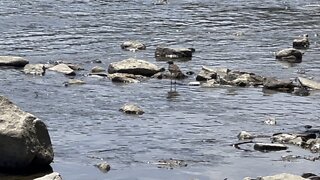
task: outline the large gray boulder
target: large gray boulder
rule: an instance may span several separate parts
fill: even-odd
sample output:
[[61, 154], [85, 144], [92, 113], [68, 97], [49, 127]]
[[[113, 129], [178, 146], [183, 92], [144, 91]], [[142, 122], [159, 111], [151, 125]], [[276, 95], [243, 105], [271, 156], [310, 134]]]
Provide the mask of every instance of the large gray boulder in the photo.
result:
[[29, 113], [23, 111], [9, 100], [3, 96], [0, 96], [0, 152], [1, 156], [0, 161], [0, 169], [19, 170], [49, 165], [53, 161], [54, 155], [52, 146], [49, 134], [46, 125], [39, 119], [33, 115]]
[[276, 55], [276, 59], [283, 61], [286, 61], [292, 63], [301, 63], [302, 61], [302, 54], [303, 56], [302, 52], [294, 48], [289, 48], [281, 50], [277, 52], [276, 51], [275, 57]]
[[0, 66], [9, 66], [20, 67], [24, 67], [27, 63], [28, 65], [29, 61], [21, 57], [13, 56], [0, 56]]
[[132, 58], [131, 58], [117, 62], [114, 62], [110, 64], [108, 68], [108, 72], [109, 74], [118, 73], [125, 73], [137, 75], [141, 75], [145, 76], [150, 77], [159, 72], [162, 70], [157, 66], [156, 65], [146, 61]]

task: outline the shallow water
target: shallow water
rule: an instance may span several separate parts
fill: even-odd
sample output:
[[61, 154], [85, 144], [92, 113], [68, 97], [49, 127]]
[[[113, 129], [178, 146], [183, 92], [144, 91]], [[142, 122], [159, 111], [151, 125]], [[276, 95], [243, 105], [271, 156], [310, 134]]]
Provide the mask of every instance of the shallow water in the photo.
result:
[[[31, 2], [20, 0], [1, 0], [0, 5], [0, 55], [16, 55], [25, 57], [32, 63], [43, 63], [60, 60], [81, 64], [85, 70], [78, 72], [77, 78], [86, 81], [86, 85], [64, 87], [63, 82], [67, 81], [68, 77], [49, 71], [42, 77], [24, 75], [20, 69], [0, 68], [0, 93], [8, 97], [23, 109], [42, 119], [48, 126], [55, 152], [55, 158], [52, 168], [68, 180], [105, 179], [177, 179], [241, 179], [246, 176], [269, 175], [282, 172], [291, 172], [297, 174], [311, 172], [320, 174], [318, 161], [297, 160], [293, 162], [280, 161], [282, 155], [313, 155], [303, 150], [292, 148], [292, 152], [263, 153], [259, 152], [242, 152], [229, 145], [237, 141], [237, 135], [242, 129], [259, 134], [270, 134], [281, 131], [300, 131], [304, 125], [318, 125], [320, 114], [319, 92], [313, 92], [309, 97], [300, 97], [284, 93], [265, 94], [260, 88], [209, 88], [189, 87], [185, 85], [194, 77], [178, 83], [177, 89], [179, 96], [168, 98], [170, 87], [170, 81], [153, 79], [137, 84], [122, 85], [113, 83], [106, 79], [100, 79], [86, 76], [93, 67], [98, 65], [107, 68], [109, 63], [132, 57], [143, 59], [165, 68], [167, 64], [154, 58], [154, 50], [159, 45], [175, 47], [192, 47], [197, 50], [191, 61], [177, 63], [183, 71], [199, 71], [203, 65], [222, 67], [252, 72], [265, 76], [271, 76], [285, 79], [297, 77], [299, 68], [306, 70], [305, 76], [320, 80], [319, 48], [320, 3], [315, 0], [294, 0], [290, 1], [268, 0], [264, 1], [240, 0], [224, 0], [220, 1], [202, 0], [190, 0], [170, 1], [168, 5], [157, 6], [151, 1], [134, 0], [130, 1], [76, 0], [35, 0]], [[272, 54], [281, 48], [291, 47], [292, 40], [302, 34], [309, 34], [311, 45], [303, 57], [303, 63], [293, 65], [277, 62]], [[124, 40], [138, 39], [147, 45], [147, 50], [139, 52], [128, 52], [120, 50], [120, 45]], [[117, 110], [126, 102], [133, 102], [138, 104], [147, 112], [140, 116], [132, 116], [123, 114]], [[186, 160], [188, 166], [174, 169], [158, 168], [153, 162], [170, 158]], [[108, 161], [113, 169], [105, 175], [93, 166], [102, 160]], [[278, 126], [266, 126], [262, 121], [269, 116], [276, 117]], [[102, 64], [89, 63], [95, 60], [101, 60]], [[235, 36], [240, 32], [241, 36]]]

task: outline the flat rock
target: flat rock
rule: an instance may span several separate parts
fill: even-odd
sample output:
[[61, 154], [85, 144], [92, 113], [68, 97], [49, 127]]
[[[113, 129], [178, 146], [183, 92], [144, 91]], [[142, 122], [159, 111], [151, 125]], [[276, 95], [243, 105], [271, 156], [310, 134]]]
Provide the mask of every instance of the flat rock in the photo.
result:
[[289, 48], [281, 50], [277, 52], [276, 51], [275, 57], [276, 55], [276, 59], [289, 62], [292, 63], [301, 63], [302, 61], [302, 55], [304, 54], [300, 53], [302, 52], [294, 48]]
[[145, 76], [150, 77], [157, 73], [161, 71], [161, 68], [149, 62], [142, 60], [132, 58], [128, 58], [130, 59], [123, 60], [119, 62], [115, 62], [110, 64], [108, 68], [108, 72], [109, 74], [118, 73], [125, 73], [137, 75], [141, 75]]
[[132, 51], [140, 50], [144, 50], [146, 49], [146, 45], [138, 41], [126, 41], [122, 43], [121, 46], [122, 49]]
[[282, 144], [266, 143], [255, 143], [254, 145], [254, 149], [260, 151], [277, 151], [284, 150], [288, 149], [288, 147]]
[[23, 72], [26, 74], [36, 75], [43, 76], [45, 73], [45, 69], [46, 69], [44, 65], [45, 64], [28, 64], [24, 66]]
[[33, 168], [39, 166], [45, 166], [50, 164], [53, 160], [54, 155], [52, 146], [49, 134], [46, 125], [39, 119], [33, 115], [29, 113], [23, 111], [6, 98], [0, 95], [0, 152], [1, 156], [0, 161], [0, 168], [4, 169], [15, 170], [18, 172], [23, 169]]
[[49, 70], [58, 72], [62, 73], [66, 75], [75, 75], [75, 71], [72, 69], [66, 64], [59, 64], [54, 66], [50, 68], [49, 69]]
[[69, 79], [68, 82], [68, 84], [73, 85], [80, 85], [85, 84], [85, 81], [77, 79]]
[[23, 67], [30, 62], [24, 58], [16, 56], [0, 56], [0, 66], [10, 66], [19, 67]]
[[283, 92], [292, 92], [294, 91], [294, 87], [295, 87], [292, 81], [283, 80], [279, 80], [272, 78], [268, 78], [264, 83], [263, 85], [265, 90], [266, 89], [273, 90]]
[[195, 50], [192, 48], [177, 48], [161, 47], [157, 47], [155, 51], [155, 57], [161, 57], [171, 59], [188, 58], [192, 59], [192, 54]]
[[120, 112], [121, 111], [128, 114], [135, 114], [140, 115], [144, 114], [144, 112], [141, 108], [134, 104], [130, 104], [128, 103], [126, 104], [120, 108]]
[[144, 76], [131, 74], [123, 73], [116, 73], [112, 74], [108, 74], [108, 78], [113, 82], [126, 83], [139, 83], [141, 79], [143, 79], [146, 77]]
[[298, 79], [302, 85], [308, 87], [312, 89], [315, 89], [320, 90], [320, 83], [312, 80], [306, 79], [308, 78], [298, 77]]

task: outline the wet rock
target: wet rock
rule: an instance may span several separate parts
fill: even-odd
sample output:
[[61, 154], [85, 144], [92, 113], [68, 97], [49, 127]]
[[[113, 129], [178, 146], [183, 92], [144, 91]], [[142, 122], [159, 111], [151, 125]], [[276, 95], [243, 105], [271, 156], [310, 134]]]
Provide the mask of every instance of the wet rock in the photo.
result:
[[251, 73], [243, 73], [245, 74], [238, 73], [230, 73], [224, 78], [228, 79], [230, 77], [235, 77], [235, 79], [230, 80], [226, 80], [224, 81], [228, 84], [242, 87], [253, 86], [263, 85], [265, 79], [261, 76], [256, 75]]
[[302, 55], [303, 55], [299, 50], [292, 48], [288, 48], [286, 49], [281, 50], [277, 52], [276, 53], [276, 59], [289, 62], [292, 63], [301, 63], [302, 61]]
[[160, 57], [172, 59], [187, 58], [192, 58], [192, 53], [196, 51], [192, 48], [177, 48], [161, 47], [157, 47], [155, 51], [155, 58]]
[[188, 164], [183, 160], [171, 159], [171, 158], [167, 160], [158, 160], [160, 161], [153, 163], [159, 166], [157, 167], [164, 168], [169, 168], [171, 169], [179, 167], [186, 167]]
[[29, 113], [23, 111], [6, 98], [0, 95], [0, 152], [1, 156], [0, 161], [0, 168], [5, 169], [16, 170], [18, 172], [27, 168], [34, 168], [49, 165], [53, 160], [54, 155], [50, 138], [46, 125], [39, 119], [33, 115]]
[[0, 56], [0, 66], [8, 66], [19, 67], [23, 67], [30, 62], [24, 58], [15, 56]]
[[288, 134], [282, 133], [278, 133], [280, 134], [276, 134], [271, 137], [272, 142], [285, 143], [289, 143], [290, 141], [295, 139], [296, 137], [297, 139], [297, 135]]
[[91, 69], [91, 73], [96, 73], [105, 72], [106, 71], [103, 67], [97, 66], [96, 66]]
[[69, 63], [65, 63], [68, 67], [75, 71], [82, 70], [83, 70], [85, 69], [80, 66], [81, 65]]
[[46, 175], [42, 177], [36, 178], [33, 180], [62, 180], [62, 178], [60, 174], [56, 172], [53, 172], [53, 173]]
[[201, 70], [197, 76], [196, 79], [198, 81], [205, 81], [213, 79], [217, 79], [217, 76], [221, 77], [225, 77], [230, 71], [229, 69], [225, 68], [211, 68], [204, 66], [203, 66]]
[[308, 36], [309, 35], [305, 34], [301, 37], [303, 38], [294, 39], [293, 42], [293, 48], [300, 49], [304, 49], [309, 48], [310, 44], [308, 37]]
[[43, 76], [45, 73], [45, 69], [46, 69], [44, 65], [45, 64], [28, 64], [24, 66], [23, 72], [26, 74], [36, 75]]
[[121, 111], [128, 114], [135, 114], [140, 115], [144, 114], [144, 112], [141, 108], [134, 104], [130, 104], [128, 103], [126, 104], [120, 108], [120, 112]]
[[135, 51], [140, 50], [144, 50], [146, 49], [146, 45], [138, 41], [126, 41], [121, 44], [121, 48], [124, 50]]
[[109, 74], [118, 73], [125, 73], [137, 75], [141, 75], [145, 76], [150, 77], [159, 72], [163, 70], [162, 69], [155, 65], [149, 62], [142, 60], [135, 59], [131, 58], [125, 60], [123, 60], [119, 62], [115, 62], [110, 64], [108, 68], [108, 72]]
[[264, 89], [273, 90], [281, 92], [289, 92], [289, 93], [293, 92], [295, 86], [294, 85], [292, 81], [280, 80], [279, 80], [272, 78], [267, 78], [267, 79], [263, 85], [265, 87], [263, 87]]
[[50, 68], [49, 69], [49, 70], [58, 72], [62, 73], [66, 75], [74, 75], [76, 74], [74, 70], [69, 67], [68, 65], [64, 64], [59, 64], [54, 66]]
[[111, 167], [107, 162], [103, 162], [95, 165], [101, 172], [105, 173], [109, 171], [110, 171]]
[[247, 177], [242, 180], [308, 180], [300, 176], [291, 174], [283, 173], [282, 174], [278, 174], [273, 176], [269, 176], [254, 178]]
[[320, 177], [313, 173], [303, 173], [301, 176], [304, 178], [308, 178], [310, 180], [320, 180]]
[[316, 152], [320, 152], [320, 138], [316, 138], [314, 139], [310, 139], [306, 141], [305, 148], [307, 148], [311, 150], [309, 151], [316, 153]]
[[144, 79], [145, 77], [140, 75], [136, 75], [124, 73], [116, 73], [112, 74], [109, 74], [108, 77], [112, 82], [127, 83], [139, 83], [141, 79]]
[[251, 134], [245, 131], [241, 131], [237, 136], [239, 140], [255, 139], [254, 138], [256, 137]]
[[279, 151], [288, 149], [288, 147], [282, 144], [266, 143], [255, 143], [254, 145], [254, 149], [260, 151]]
[[312, 89], [315, 89], [319, 90], [320, 88], [320, 83], [312, 80], [306, 79], [308, 78], [298, 77], [298, 81], [304, 86], [308, 87]]

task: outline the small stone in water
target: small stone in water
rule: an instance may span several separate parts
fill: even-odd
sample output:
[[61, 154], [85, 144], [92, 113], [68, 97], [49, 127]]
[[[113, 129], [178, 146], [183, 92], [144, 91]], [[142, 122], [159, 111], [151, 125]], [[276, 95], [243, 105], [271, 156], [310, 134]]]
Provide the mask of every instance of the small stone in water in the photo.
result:
[[99, 167], [99, 170], [105, 173], [109, 171], [111, 168], [111, 167], [107, 162], [103, 162], [95, 165], [98, 169]]

